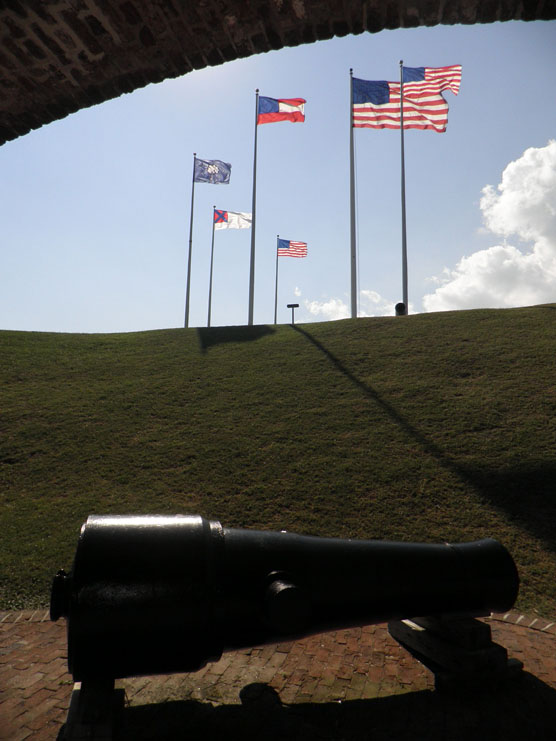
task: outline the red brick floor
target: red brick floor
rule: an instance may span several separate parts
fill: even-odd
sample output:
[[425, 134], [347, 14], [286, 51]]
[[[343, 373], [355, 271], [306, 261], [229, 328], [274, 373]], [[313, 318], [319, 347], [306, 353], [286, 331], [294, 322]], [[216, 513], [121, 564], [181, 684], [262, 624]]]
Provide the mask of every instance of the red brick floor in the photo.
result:
[[[219, 662], [210, 664], [197, 673], [128, 679], [118, 684], [125, 689], [126, 701], [119, 738], [123, 740], [157, 739], [296, 739], [373, 740], [485, 740], [541, 739], [556, 741], [556, 625], [513, 613], [489, 618], [494, 641], [507, 648], [509, 656], [524, 662], [523, 676], [500, 685], [436, 693], [432, 675], [389, 636], [386, 625], [339, 631], [288, 643], [225, 654]], [[0, 741], [22, 741], [26, 739], [56, 739], [66, 717], [73, 684], [66, 668], [65, 622], [51, 623], [45, 611], [0, 614]]]

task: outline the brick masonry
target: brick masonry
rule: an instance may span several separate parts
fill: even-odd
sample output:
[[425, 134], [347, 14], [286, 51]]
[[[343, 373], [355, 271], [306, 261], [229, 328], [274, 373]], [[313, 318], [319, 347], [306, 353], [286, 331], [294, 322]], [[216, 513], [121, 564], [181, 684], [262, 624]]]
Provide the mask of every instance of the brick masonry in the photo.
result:
[[[119, 739], [149, 739], [240, 737], [244, 739], [407, 739], [468, 739], [472, 732], [475, 739], [504, 740], [529, 738], [554, 740], [556, 736], [556, 623], [511, 612], [489, 618], [494, 640], [507, 648], [510, 656], [524, 662], [524, 676], [501, 685], [481, 687], [478, 691], [435, 693], [433, 676], [390, 637], [384, 624], [314, 636], [304, 640], [224, 654], [222, 659], [193, 674], [135, 678], [119, 681], [127, 696]], [[45, 611], [0, 614], [0, 740], [56, 739], [66, 717], [73, 684], [66, 667], [66, 642], [64, 622], [51, 623]]]
[[480, 23], [511, 20], [546, 20], [556, 18], [556, 4], [547, 0], [493, 0], [489, 3], [482, 0], [388, 0], [269, 0], [254, 3], [241, 0], [204, 0], [200, 2], [137, 0], [10, 0], [0, 4], [0, 144], [78, 110], [119, 96], [151, 83], [182, 75], [193, 70], [268, 51], [366, 31], [460, 23]]

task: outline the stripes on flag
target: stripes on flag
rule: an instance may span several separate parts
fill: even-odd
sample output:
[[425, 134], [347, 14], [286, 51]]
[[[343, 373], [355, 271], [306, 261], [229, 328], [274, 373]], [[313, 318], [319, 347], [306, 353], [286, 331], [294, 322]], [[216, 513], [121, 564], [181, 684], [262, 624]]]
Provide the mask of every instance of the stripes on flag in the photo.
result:
[[257, 125], [261, 124], [280, 121], [303, 122], [305, 121], [304, 107], [306, 100], [302, 98], [282, 99], [275, 99], [268, 97], [260, 96], [258, 100]]
[[419, 82], [433, 86], [438, 86], [441, 91], [448, 89], [452, 91], [456, 96], [459, 92], [461, 81], [462, 65], [452, 65], [438, 68], [431, 68], [425, 67], [415, 68], [403, 67], [403, 73], [404, 91], [407, 83]]
[[[431, 129], [440, 133], [445, 131], [448, 120], [448, 105], [441, 92], [450, 89], [454, 94], [458, 94], [461, 80], [461, 64], [438, 68], [403, 68], [403, 109], [403, 129]], [[375, 128], [400, 129], [400, 82], [368, 81], [353, 78], [353, 128]]]
[[307, 243], [298, 241], [291, 241], [283, 239], [278, 239], [278, 257], [292, 257], [301, 258], [307, 256]]

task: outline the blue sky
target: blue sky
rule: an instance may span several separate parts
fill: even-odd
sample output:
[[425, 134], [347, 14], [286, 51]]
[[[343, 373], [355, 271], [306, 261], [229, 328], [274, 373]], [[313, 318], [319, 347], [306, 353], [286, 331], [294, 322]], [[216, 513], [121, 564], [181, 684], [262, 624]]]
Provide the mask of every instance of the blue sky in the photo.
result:
[[[305, 124], [278, 123], [259, 126], [255, 293], [254, 324], [273, 323], [276, 236], [308, 242], [308, 258], [279, 260], [278, 322], [291, 320], [286, 303], [299, 302], [296, 322], [320, 321], [348, 316], [350, 303], [349, 238], [349, 67], [362, 79], [398, 79], [400, 58], [406, 66], [463, 65], [460, 95], [445, 94], [450, 107], [448, 132], [406, 131], [405, 138], [410, 311], [415, 312], [556, 301], [556, 144], [556, 38], [556, 22], [510, 23], [476, 26], [446, 26], [365, 34], [260, 55], [166, 81], [79, 112], [0, 147], [1, 280], [0, 325], [2, 329], [74, 332], [119, 332], [183, 326], [193, 155], [232, 163], [230, 185], [197, 184], [195, 192], [190, 326], [206, 326], [208, 293], [212, 207], [236, 211], [251, 211], [255, 88], [269, 98], [303, 97], [307, 99]], [[393, 305], [401, 299], [400, 132], [356, 130], [358, 255], [360, 315], [393, 314]], [[216, 232], [212, 313], [212, 325], [247, 324], [250, 230]]]

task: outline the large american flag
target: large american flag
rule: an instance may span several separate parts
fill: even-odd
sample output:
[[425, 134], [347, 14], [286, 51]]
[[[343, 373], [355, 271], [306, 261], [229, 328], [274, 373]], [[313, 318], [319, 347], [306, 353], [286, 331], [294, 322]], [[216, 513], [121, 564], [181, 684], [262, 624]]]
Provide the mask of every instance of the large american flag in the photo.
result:
[[[440, 132], [445, 132], [448, 119], [448, 105], [442, 94], [443, 90], [451, 90], [454, 94], [458, 94], [461, 81], [461, 64], [437, 68], [422, 67], [418, 68], [403, 67], [403, 128], [430, 129]], [[382, 128], [399, 129], [401, 124], [400, 111], [400, 82], [370, 81], [353, 78], [353, 128]]]
[[307, 243], [296, 241], [291, 241], [283, 239], [278, 239], [278, 244], [277, 253], [279, 257], [281, 256], [302, 258], [307, 256]]

